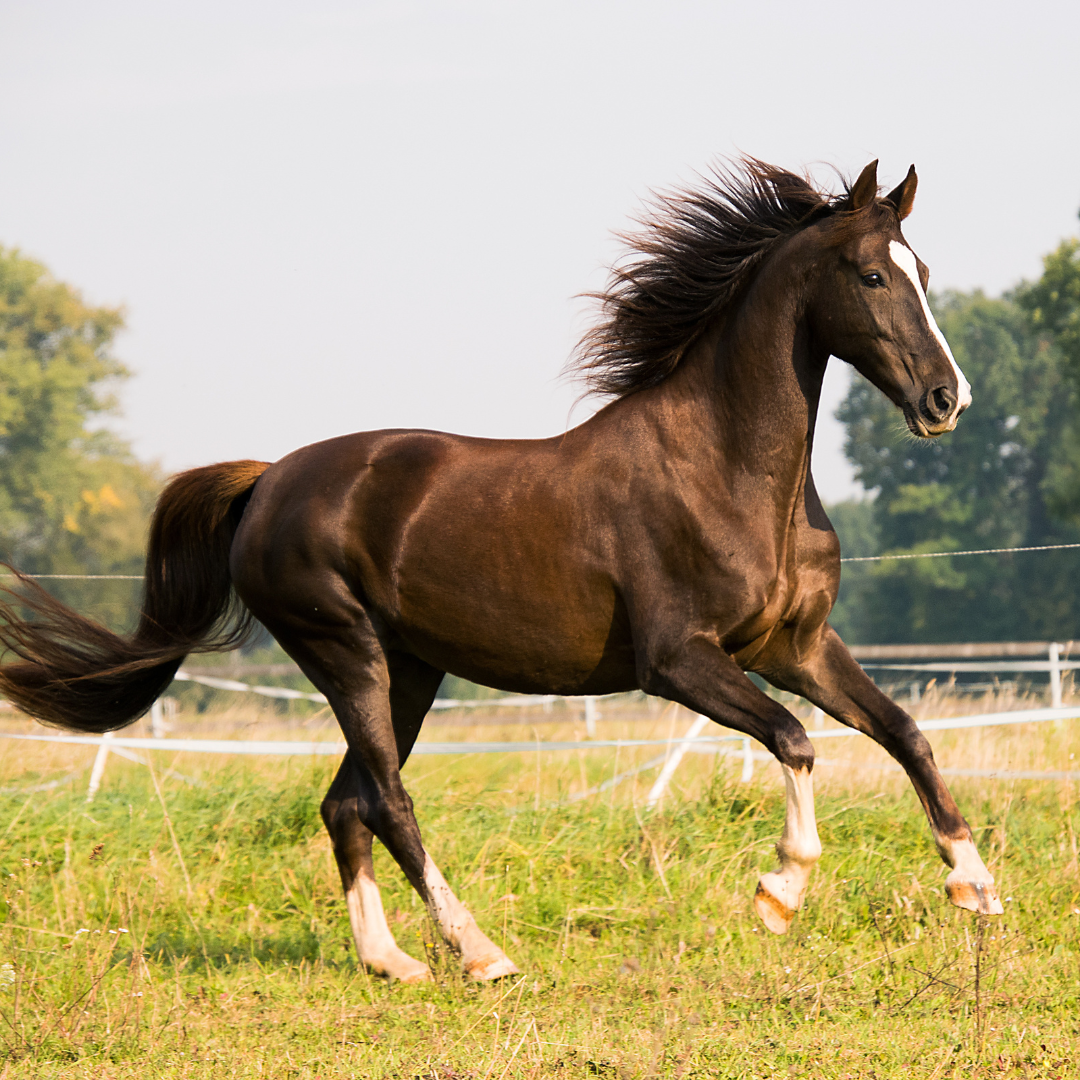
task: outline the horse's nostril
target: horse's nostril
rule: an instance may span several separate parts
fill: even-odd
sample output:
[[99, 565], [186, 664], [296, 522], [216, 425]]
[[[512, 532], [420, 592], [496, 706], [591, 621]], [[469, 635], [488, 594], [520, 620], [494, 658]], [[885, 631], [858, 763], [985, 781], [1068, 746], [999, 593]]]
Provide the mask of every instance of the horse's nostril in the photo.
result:
[[957, 398], [954, 392], [946, 387], [938, 387], [928, 393], [926, 404], [926, 410], [932, 420], [943, 420], [951, 415], [957, 404]]

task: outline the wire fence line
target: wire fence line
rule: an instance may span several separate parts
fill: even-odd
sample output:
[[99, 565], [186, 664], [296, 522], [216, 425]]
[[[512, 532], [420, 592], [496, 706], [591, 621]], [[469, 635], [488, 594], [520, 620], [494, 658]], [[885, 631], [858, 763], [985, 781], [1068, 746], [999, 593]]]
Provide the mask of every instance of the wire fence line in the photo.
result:
[[17, 574], [6, 573], [0, 574], [1, 578], [27, 578], [37, 580], [135, 580], [140, 581], [144, 580], [144, 575], [81, 574]]
[[[886, 554], [874, 556], [844, 557], [840, 558], [840, 563], [875, 562], [893, 560], [909, 560], [914, 559], [1032, 552], [1075, 549], [1080, 548], [1080, 543], [1059, 544], [933, 552]], [[0, 578], [14, 578], [19, 577], [37, 580], [123, 580], [140, 581], [144, 579], [144, 575], [106, 574], [17, 574], [6, 573], [0, 574]]]
[[885, 554], [876, 556], [844, 557], [840, 559], [840, 563], [875, 562], [894, 560], [907, 560], [925, 558], [935, 558], [955, 556], [967, 556], [1044, 551], [1073, 549], [1080, 548], [1080, 543], [1061, 544], [984, 549], [936, 552]]

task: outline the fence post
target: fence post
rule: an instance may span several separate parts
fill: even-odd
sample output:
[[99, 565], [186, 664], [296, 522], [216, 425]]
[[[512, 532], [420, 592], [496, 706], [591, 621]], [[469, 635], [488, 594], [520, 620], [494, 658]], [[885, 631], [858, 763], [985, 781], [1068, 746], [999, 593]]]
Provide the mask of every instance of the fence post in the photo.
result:
[[108, 742], [113, 738], [114, 733], [110, 731], [104, 734], [93, 764], [86, 799], [87, 804], [92, 802], [100, 786], [109, 752]]
[[823, 729], [825, 726], [823, 710], [816, 706], [814, 706], [812, 710], [811, 717], [814, 729], [819, 730]]
[[742, 783], [747, 783], [752, 779], [754, 766], [752, 754], [751, 741], [749, 737], [744, 737], [742, 741], [742, 754], [743, 760], [741, 778]]
[[587, 695], [584, 699], [584, 712], [587, 736], [589, 738], [595, 738], [596, 734], [596, 721], [599, 715], [596, 705], [596, 697]]
[[646, 801], [646, 808], [653, 809], [660, 801], [670, 780], [690, 745], [690, 741], [697, 737], [705, 726], [710, 723], [709, 718], [699, 714], [691, 727], [676, 745], [672, 749], [660, 773], [648, 794]]
[[1060, 660], [1060, 646], [1057, 642], [1049, 644], [1049, 664], [1051, 700], [1052, 707], [1060, 707], [1062, 703], [1062, 690]]

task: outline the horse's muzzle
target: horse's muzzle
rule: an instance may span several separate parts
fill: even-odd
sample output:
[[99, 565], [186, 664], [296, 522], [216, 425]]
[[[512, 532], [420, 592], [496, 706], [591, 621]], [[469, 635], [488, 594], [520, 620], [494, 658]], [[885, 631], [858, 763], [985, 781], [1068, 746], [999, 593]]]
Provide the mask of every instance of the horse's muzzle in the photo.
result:
[[930, 438], [938, 436], [954, 429], [958, 418], [966, 406], [958, 408], [958, 399], [955, 391], [947, 386], [940, 386], [925, 392], [915, 406], [907, 405], [903, 410], [906, 422], [912, 433], [921, 438]]

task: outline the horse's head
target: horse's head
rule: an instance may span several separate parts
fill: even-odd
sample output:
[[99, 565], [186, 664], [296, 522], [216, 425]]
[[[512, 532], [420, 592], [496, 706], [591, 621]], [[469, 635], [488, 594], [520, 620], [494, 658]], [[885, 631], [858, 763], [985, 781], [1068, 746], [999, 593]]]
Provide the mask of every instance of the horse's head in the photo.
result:
[[919, 437], [933, 437], [953, 429], [960, 414], [971, 402], [970, 388], [933, 316], [925, 296], [929, 272], [905, 241], [899, 223], [911, 212], [917, 181], [913, 165], [902, 183], [882, 200], [877, 197], [876, 161], [866, 167], [851, 189], [848, 212], [832, 215], [817, 226], [828, 252], [822, 263], [809, 313], [818, 342], [834, 355], [852, 364], [902, 410], [909, 429]]

